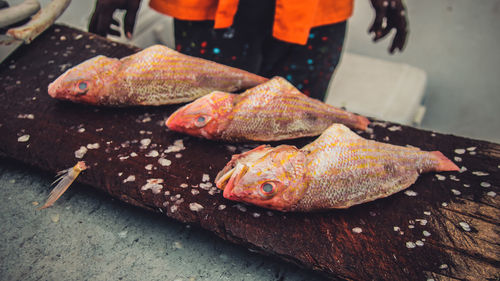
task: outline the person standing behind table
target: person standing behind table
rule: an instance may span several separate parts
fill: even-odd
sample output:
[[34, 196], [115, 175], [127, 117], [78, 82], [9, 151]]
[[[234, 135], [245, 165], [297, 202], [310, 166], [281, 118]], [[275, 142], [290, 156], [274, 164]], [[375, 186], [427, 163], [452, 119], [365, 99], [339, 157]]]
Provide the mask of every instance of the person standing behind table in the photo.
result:
[[[353, 8], [353, 0], [151, 0], [149, 4], [154, 10], [173, 17], [176, 49], [185, 54], [203, 58], [258, 74], [265, 77], [281, 76], [287, 79], [306, 95], [323, 101], [332, 75], [339, 61], [345, 36], [347, 19], [351, 16]], [[375, 19], [368, 33], [374, 33], [373, 42], [385, 37], [394, 27], [396, 33], [389, 49], [391, 55], [396, 49], [403, 50], [408, 32], [407, 28], [406, 9], [402, 0], [370, 0], [375, 12]], [[124, 17], [124, 32], [128, 38], [132, 38], [133, 29], [140, 0], [97, 0], [95, 9], [89, 24], [89, 31], [104, 36], [108, 34], [119, 35], [119, 32], [110, 28], [112, 24], [118, 24], [112, 18], [113, 12], [118, 9], [126, 10]]]

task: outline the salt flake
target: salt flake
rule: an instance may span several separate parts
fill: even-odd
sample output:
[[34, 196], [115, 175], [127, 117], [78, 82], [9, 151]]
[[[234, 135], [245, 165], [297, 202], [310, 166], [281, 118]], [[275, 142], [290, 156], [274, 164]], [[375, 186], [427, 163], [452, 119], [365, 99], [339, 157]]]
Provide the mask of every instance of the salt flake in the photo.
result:
[[30, 135], [26, 134], [24, 135], [23, 135], [19, 137], [18, 138], [18, 142], [26, 142], [30, 139]]
[[203, 209], [205, 208], [201, 205], [197, 203], [190, 203], [189, 206], [190, 210], [193, 211], [197, 212], [202, 210]]

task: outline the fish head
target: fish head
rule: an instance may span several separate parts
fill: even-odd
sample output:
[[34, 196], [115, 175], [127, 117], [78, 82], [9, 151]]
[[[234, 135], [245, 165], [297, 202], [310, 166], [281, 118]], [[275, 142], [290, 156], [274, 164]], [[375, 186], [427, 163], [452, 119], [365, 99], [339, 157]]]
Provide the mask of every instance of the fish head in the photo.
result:
[[180, 108], [169, 117], [166, 122], [166, 126], [171, 130], [180, 132], [199, 137], [203, 137], [209, 139], [213, 139], [220, 135], [226, 127], [229, 121], [227, 115], [232, 111], [234, 94], [215, 91], [196, 100]]
[[86, 61], [68, 70], [51, 83], [48, 88], [48, 92], [51, 97], [76, 102], [94, 104], [98, 104], [105, 94], [106, 88], [109, 87], [116, 72], [120, 64], [119, 59], [110, 58], [103, 56], [97, 56]]
[[303, 196], [307, 188], [305, 180], [305, 154], [294, 146], [284, 145], [273, 148], [265, 144], [245, 153], [234, 155], [232, 159], [217, 176], [215, 181], [218, 188], [223, 190], [223, 195], [226, 199], [243, 202], [266, 208], [284, 211], [292, 211]]

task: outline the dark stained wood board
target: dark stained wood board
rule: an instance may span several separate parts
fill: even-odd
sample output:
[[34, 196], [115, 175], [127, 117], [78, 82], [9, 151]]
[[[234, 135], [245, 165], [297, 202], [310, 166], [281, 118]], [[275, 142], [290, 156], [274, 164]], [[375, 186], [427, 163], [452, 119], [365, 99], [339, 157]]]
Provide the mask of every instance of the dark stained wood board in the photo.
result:
[[[80, 147], [99, 143], [99, 149], [88, 149], [83, 158], [91, 167], [76, 180], [102, 190], [125, 202], [164, 214], [179, 221], [200, 226], [227, 240], [322, 273], [328, 278], [362, 280], [372, 279], [405, 280], [500, 279], [499, 267], [500, 200], [498, 196], [500, 181], [500, 145], [492, 143], [430, 132], [386, 122], [376, 122], [361, 136], [399, 145], [412, 145], [427, 150], [439, 150], [449, 157], [466, 170], [462, 172], [424, 174], [409, 188], [412, 192], [401, 192], [390, 197], [347, 209], [316, 213], [281, 213], [227, 201], [214, 187], [208, 187], [233, 154], [254, 147], [258, 144], [229, 144], [204, 140], [168, 131], [162, 123], [179, 105], [156, 107], [115, 108], [95, 107], [54, 100], [47, 93], [47, 86], [65, 70], [89, 58], [100, 54], [113, 57], [121, 57], [137, 52], [137, 48], [112, 42], [100, 37], [56, 24], [29, 45], [22, 46], [0, 65], [0, 153], [46, 171], [55, 172], [73, 166], [78, 160], [74, 154]], [[162, 188], [156, 195], [151, 189], [142, 190], [148, 179], [163, 179]], [[165, 153], [177, 140], [182, 140], [184, 150]], [[300, 147], [314, 138], [286, 142]], [[168, 166], [161, 166], [157, 160], [162, 156], [172, 163]], [[142, 148], [140, 142], [150, 138], [150, 144]], [[123, 182], [130, 175], [135, 175], [135, 181]], [[155, 149], [161, 156], [147, 157]], [[29, 135], [28, 142], [19, 141], [23, 135]], [[203, 206], [199, 211], [193, 203]], [[209, 181], [204, 180], [204, 174], [209, 175]]]

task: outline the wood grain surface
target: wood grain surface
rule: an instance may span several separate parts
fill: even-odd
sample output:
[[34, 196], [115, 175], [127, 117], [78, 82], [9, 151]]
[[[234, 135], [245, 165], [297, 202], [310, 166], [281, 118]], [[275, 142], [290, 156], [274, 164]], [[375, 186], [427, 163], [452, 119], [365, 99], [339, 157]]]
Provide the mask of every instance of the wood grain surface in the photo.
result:
[[[236, 203], [224, 199], [212, 181], [233, 154], [255, 147], [258, 143], [232, 144], [204, 140], [168, 131], [163, 122], [178, 106], [115, 108], [95, 107], [54, 100], [47, 93], [47, 85], [69, 68], [93, 56], [102, 55], [119, 58], [137, 52], [137, 48], [112, 42], [103, 38], [67, 27], [55, 25], [29, 45], [22, 46], [0, 65], [0, 153], [46, 171], [55, 172], [72, 166], [79, 160], [74, 152], [87, 150], [82, 159], [91, 167], [76, 180], [101, 190], [122, 201], [154, 211], [183, 222], [200, 226], [227, 240], [322, 273], [329, 279], [366, 280], [456, 280], [499, 279], [500, 186], [500, 145], [487, 142], [431, 132], [381, 121], [373, 122], [369, 131], [361, 133], [363, 137], [399, 145], [411, 145], [427, 150], [440, 150], [462, 168], [461, 172], [423, 174], [408, 190], [380, 200], [343, 210], [314, 213], [282, 213]], [[300, 147], [314, 139], [309, 138], [286, 142]], [[152, 179], [161, 179], [159, 185], [151, 187], [145, 184]]]

